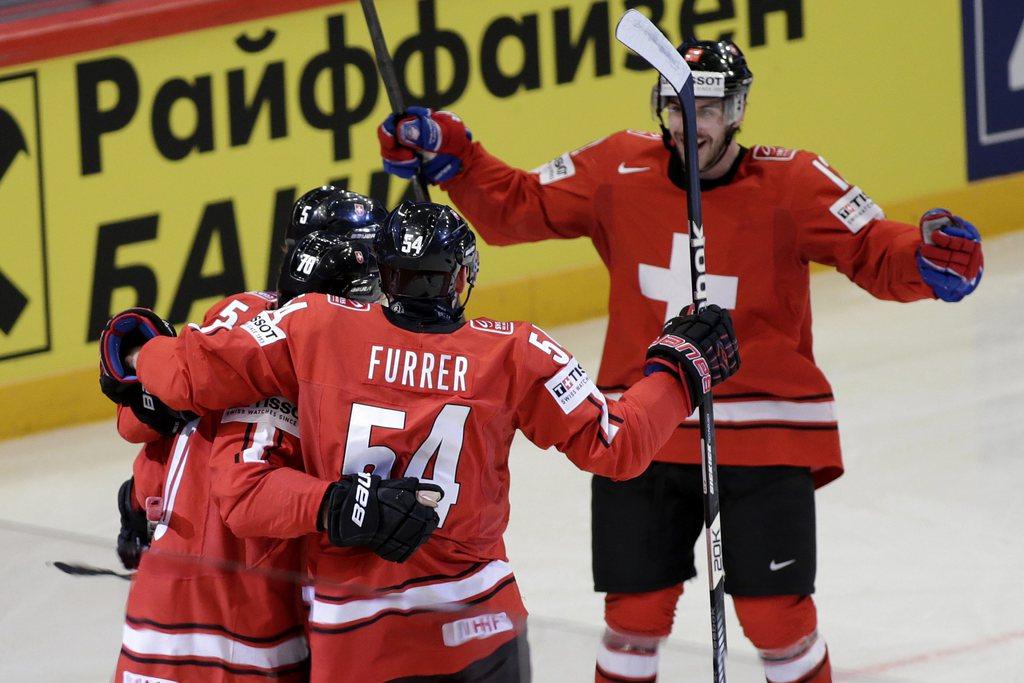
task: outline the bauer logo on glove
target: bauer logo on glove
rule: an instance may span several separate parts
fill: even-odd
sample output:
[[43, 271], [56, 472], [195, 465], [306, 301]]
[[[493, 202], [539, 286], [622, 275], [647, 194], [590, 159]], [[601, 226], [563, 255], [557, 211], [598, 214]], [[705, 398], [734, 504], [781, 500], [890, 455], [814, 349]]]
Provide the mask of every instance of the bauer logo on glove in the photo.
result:
[[435, 509], [443, 494], [443, 489], [437, 485], [412, 478], [385, 479], [365, 472], [354, 475], [346, 475], [329, 487], [322, 501], [319, 516], [320, 529], [325, 531], [330, 542], [339, 547], [366, 546], [384, 559], [395, 562], [403, 562], [430, 537], [440, 521]]
[[666, 323], [661, 336], [648, 347], [645, 375], [660, 371], [667, 371], [674, 374], [687, 384], [694, 405], [712, 388], [734, 374], [739, 369], [740, 361], [736, 338], [729, 312], [711, 303], [695, 314], [692, 305]]
[[656, 339], [649, 348], [659, 346], [679, 353], [692, 363], [699, 376], [702, 393], [710, 391], [712, 384], [711, 373], [707, 362], [697, 348], [691, 343], [680, 337], [669, 334]]

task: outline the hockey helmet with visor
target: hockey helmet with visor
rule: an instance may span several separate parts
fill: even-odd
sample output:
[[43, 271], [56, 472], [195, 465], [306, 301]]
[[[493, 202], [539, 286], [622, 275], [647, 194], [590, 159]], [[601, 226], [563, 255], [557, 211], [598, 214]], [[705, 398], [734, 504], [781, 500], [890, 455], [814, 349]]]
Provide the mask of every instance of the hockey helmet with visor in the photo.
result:
[[[753, 80], [753, 75], [741, 50], [731, 40], [705, 41], [691, 39], [683, 42], [677, 49], [684, 58], [691, 70], [694, 86], [694, 95], [698, 98], [719, 98], [723, 100], [723, 114], [726, 125], [734, 129], [738, 127], [743, 118], [748, 93]], [[651, 104], [653, 116], [659, 120], [664, 133], [667, 127], [663, 117], [666, 110], [672, 102], [678, 107], [676, 94], [672, 86], [661, 76], [652, 90]]]

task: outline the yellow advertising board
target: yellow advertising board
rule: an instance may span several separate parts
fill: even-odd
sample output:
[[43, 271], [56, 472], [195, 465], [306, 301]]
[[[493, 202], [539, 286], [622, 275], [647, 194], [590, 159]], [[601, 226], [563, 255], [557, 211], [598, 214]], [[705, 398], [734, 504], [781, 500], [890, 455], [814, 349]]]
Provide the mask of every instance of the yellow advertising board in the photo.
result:
[[[109, 314], [130, 305], [150, 306], [176, 324], [196, 319], [217, 299], [240, 290], [271, 288], [291, 203], [306, 189], [330, 181], [396, 204], [406, 185], [382, 173], [375, 130], [389, 110], [358, 3], [211, 0], [152, 6], [144, 20], [132, 15], [132, 2], [54, 20], [58, 28], [42, 26], [37, 42], [0, 30], [0, 211], [6, 230], [0, 257], [0, 376], [5, 436], [111, 413], [95, 389], [96, 337]], [[647, 104], [653, 75], [612, 38], [615, 20], [634, 6], [651, 15], [675, 43], [688, 28], [701, 37], [731, 36], [744, 48], [756, 76], [741, 141], [814, 149], [891, 210], [966, 188], [960, 6], [952, 2], [826, 2], [822, 0], [593, 0], [474, 2], [467, 0], [378, 0], [379, 14], [411, 101], [458, 112], [488, 149], [515, 166], [533, 168], [563, 152], [622, 128], [653, 128]], [[578, 242], [481, 249], [482, 271], [473, 313], [553, 324], [603, 312], [607, 285], [591, 245]], [[996, 195], [1021, 186], [1016, 179], [988, 182]]]

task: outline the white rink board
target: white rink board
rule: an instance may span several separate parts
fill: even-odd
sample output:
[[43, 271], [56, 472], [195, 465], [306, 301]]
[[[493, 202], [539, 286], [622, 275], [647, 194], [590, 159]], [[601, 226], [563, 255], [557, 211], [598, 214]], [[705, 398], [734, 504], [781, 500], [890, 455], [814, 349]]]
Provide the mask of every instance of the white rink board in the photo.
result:
[[[817, 600], [822, 631], [829, 644], [837, 681], [908, 683], [1024, 682], [1024, 542], [1024, 420], [1024, 232], [986, 242], [987, 269], [979, 291], [960, 305], [926, 302], [911, 305], [877, 302], [835, 273], [814, 276], [816, 355], [833, 383], [839, 407], [847, 474], [819, 493], [819, 563]], [[74, 560], [115, 568], [113, 545], [118, 525], [114, 492], [129, 472], [134, 449], [117, 441], [112, 423], [72, 428], [0, 443], [0, 643], [0, 681], [108, 680], [118, 651], [126, 583], [112, 578], [70, 578], [45, 565], [51, 560]], [[593, 659], [601, 628], [601, 598], [590, 591], [589, 479], [556, 452], [542, 452], [518, 439], [512, 461], [512, 519], [508, 537], [510, 557], [532, 616], [530, 628], [535, 682], [592, 681]], [[688, 586], [679, 608], [676, 630], [663, 651], [662, 681], [710, 681], [709, 624], [704, 573]], [[596, 320], [550, 331], [596, 373], [605, 323]], [[745, 641], [729, 608], [730, 680], [763, 681], [753, 648]], [[16, 529], [13, 522], [61, 530], [46, 537]], [[60, 532], [111, 540], [108, 548], [59, 536]]]

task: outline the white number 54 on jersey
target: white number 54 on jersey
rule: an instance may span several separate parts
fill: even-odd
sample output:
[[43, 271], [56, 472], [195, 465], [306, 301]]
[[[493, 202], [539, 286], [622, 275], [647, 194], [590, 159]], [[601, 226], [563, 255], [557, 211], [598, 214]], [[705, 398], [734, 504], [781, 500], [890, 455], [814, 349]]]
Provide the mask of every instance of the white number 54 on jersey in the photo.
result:
[[[442, 487], [444, 495], [437, 508], [440, 521], [439, 526], [443, 526], [450, 509], [458, 500], [460, 486], [455, 478], [463, 445], [465, 424], [471, 407], [451, 404], [444, 406], [436, 418], [429, 434], [416, 451], [402, 474], [392, 475], [391, 471], [397, 459], [396, 453], [388, 446], [370, 444], [372, 428], [405, 429], [406, 415], [403, 411], [356, 403], [352, 408], [341, 475], [356, 474], [372, 469], [372, 473], [385, 478], [396, 476], [415, 477]], [[423, 476], [436, 454], [432, 477], [428, 479]]]

